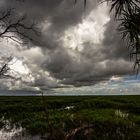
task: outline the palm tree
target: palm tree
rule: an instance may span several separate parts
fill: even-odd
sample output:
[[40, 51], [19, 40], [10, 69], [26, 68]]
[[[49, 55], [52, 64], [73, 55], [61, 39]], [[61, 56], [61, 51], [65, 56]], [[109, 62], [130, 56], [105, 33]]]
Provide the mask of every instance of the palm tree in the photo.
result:
[[107, 1], [105, 2], [109, 2], [111, 5], [110, 11], [115, 11], [115, 17], [120, 16], [121, 16], [122, 12], [125, 11], [129, 13], [133, 12], [134, 11], [136, 10], [134, 9], [139, 9], [140, 7], [139, 8], [138, 3], [140, 3], [140, 1], [138, 0], [105, 0], [103, 1], [101, 0], [102, 2]]
[[136, 70], [136, 74], [138, 74], [140, 67], [140, 1], [138, 0], [106, 0], [104, 1], [110, 2], [111, 6], [110, 11], [114, 11], [115, 13], [115, 19], [120, 22], [118, 29], [119, 32], [122, 33], [122, 38], [126, 40], [128, 48], [130, 48], [130, 57], [136, 56], [135, 57], [134, 69]]
[[[122, 38], [126, 40], [127, 41], [127, 45], [130, 50], [130, 58], [134, 56], [135, 56], [135, 58], [134, 69], [135, 69], [137, 74], [138, 74], [140, 67], [140, 0], [100, 0], [102, 4], [102, 2], [107, 2], [111, 5], [110, 12], [114, 12], [114, 17], [116, 21], [119, 21], [118, 31], [121, 33], [122, 33]], [[84, 0], [84, 6], [86, 6], [87, 0]], [[75, 4], [77, 1], [78, 0], [75, 0]]]
[[[87, 0], [84, 0], [84, 8], [86, 6]], [[77, 0], [74, 0], [75, 4], [77, 3]]]
[[128, 44], [127, 42], [129, 48], [131, 49], [130, 56], [131, 57], [135, 56], [135, 60], [134, 69], [135, 69], [137, 74], [138, 74], [140, 66], [140, 10], [136, 9], [138, 10], [135, 9], [134, 11], [130, 13], [127, 11], [123, 11], [121, 15], [122, 16], [119, 20], [121, 21], [119, 26], [118, 29], [122, 34], [122, 37], [126, 40], [127, 40]]

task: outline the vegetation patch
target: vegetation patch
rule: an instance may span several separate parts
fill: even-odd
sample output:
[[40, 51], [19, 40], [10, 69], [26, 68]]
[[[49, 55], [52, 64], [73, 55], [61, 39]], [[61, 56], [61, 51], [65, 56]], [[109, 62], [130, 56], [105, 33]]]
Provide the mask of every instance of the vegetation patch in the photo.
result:
[[43, 102], [41, 97], [0, 97], [0, 127], [2, 130], [6, 125], [6, 121], [3, 120], [9, 120], [9, 125], [18, 127], [22, 127], [26, 132], [32, 135], [40, 135], [50, 137], [59, 140], [58, 137], [62, 139], [87, 140], [87, 139], [92, 140], [92, 139], [97, 140], [106, 140], [111, 139], [118, 140], [122, 139], [129, 140], [138, 140], [140, 137], [140, 119], [139, 115], [140, 103], [140, 96], [80, 96], [72, 97], [45, 97]]

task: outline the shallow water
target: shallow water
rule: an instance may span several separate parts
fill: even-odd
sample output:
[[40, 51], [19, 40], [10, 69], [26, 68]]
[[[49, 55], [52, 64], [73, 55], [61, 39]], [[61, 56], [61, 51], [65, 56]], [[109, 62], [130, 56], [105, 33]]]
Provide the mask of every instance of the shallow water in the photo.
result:
[[38, 136], [32, 136], [26, 133], [24, 129], [25, 128], [20, 127], [22, 126], [16, 127], [16, 125], [15, 125], [11, 127], [10, 122], [3, 117], [0, 119], [1, 122], [4, 122], [5, 125], [4, 126], [1, 130], [0, 128], [0, 140], [41, 140], [41, 137], [37, 135]]
[[21, 127], [19, 128], [14, 128], [8, 131], [7, 131], [3, 129], [0, 130], [0, 140], [42, 140], [41, 137], [41, 136], [36, 135], [38, 136], [32, 136], [23, 131], [23, 128]]

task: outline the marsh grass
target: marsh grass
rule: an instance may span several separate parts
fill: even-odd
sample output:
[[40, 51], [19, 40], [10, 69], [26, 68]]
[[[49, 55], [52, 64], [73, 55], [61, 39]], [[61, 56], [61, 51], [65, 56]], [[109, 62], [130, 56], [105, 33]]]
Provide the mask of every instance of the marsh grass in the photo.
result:
[[[0, 118], [5, 118], [0, 120], [0, 128], [3, 128], [6, 124], [4, 120], [8, 120], [12, 129], [12, 126], [22, 127], [28, 133], [32, 135], [43, 135], [47, 134], [54, 139], [58, 139], [58, 137], [62, 139], [68, 140], [72, 139], [77, 140], [77, 139], [84, 140], [91, 139], [98, 140], [106, 140], [111, 139], [118, 140], [122, 139], [127, 140], [138, 140], [140, 137], [140, 96], [81, 96], [77, 97], [43, 97], [47, 108], [48, 115], [46, 119], [46, 115], [41, 97], [0, 97]], [[72, 108], [65, 109], [69, 106]]]

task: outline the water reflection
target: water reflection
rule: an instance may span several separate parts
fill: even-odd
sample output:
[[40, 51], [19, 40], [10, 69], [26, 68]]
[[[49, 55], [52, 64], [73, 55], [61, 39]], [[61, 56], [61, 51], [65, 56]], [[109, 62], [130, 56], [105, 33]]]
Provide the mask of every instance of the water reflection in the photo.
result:
[[42, 140], [41, 137], [42, 136], [32, 136], [23, 131], [23, 128], [21, 127], [17, 128], [14, 128], [8, 131], [4, 130], [6, 129], [1, 129], [0, 132], [0, 140]]

